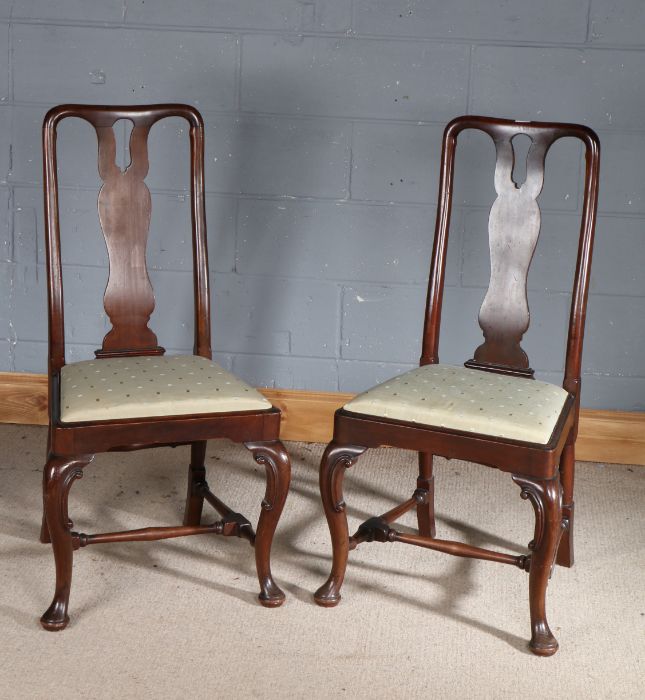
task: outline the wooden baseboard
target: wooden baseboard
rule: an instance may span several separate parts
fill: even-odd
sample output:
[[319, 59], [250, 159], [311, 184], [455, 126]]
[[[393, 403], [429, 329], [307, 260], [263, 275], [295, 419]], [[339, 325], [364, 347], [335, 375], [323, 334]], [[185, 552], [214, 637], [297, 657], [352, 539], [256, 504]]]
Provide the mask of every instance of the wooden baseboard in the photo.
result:
[[625, 412], [582, 409], [580, 415], [579, 430], [576, 445], [576, 460], [639, 465], [645, 465], [645, 412]]
[[46, 375], [11, 372], [0, 372], [0, 423], [14, 423], [36, 425], [48, 425], [47, 381]]
[[[645, 413], [582, 409], [581, 413], [578, 440], [576, 446], [576, 459], [583, 461], [645, 465]], [[323, 443], [331, 440], [334, 411], [351, 399], [351, 394], [275, 389], [261, 389], [262, 393], [283, 412], [281, 435], [283, 439]], [[7, 372], [0, 372], [0, 423], [13, 423], [47, 425], [47, 383], [45, 375]]]

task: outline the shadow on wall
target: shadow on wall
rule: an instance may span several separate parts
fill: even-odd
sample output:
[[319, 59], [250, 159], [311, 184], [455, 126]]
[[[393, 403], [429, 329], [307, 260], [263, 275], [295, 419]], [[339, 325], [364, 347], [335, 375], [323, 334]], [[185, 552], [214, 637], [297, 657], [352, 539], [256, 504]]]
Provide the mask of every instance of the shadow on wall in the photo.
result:
[[[239, 195], [235, 239], [234, 274], [215, 274], [213, 280], [213, 345], [218, 352], [232, 355], [234, 371], [255, 385], [307, 388], [307, 380], [300, 369], [304, 358], [336, 358], [338, 323], [338, 289], [333, 285], [321, 285], [319, 279], [304, 279], [302, 260], [311, 254], [303, 228], [308, 223], [306, 219], [287, 215], [280, 217], [279, 230], [254, 214], [259, 206], [285, 214], [304, 197], [346, 199], [349, 148], [345, 131], [340, 146], [335, 139], [338, 130], [307, 119], [264, 116], [226, 116], [207, 113], [207, 186]], [[343, 161], [343, 181], [330, 183], [328, 160], [341, 157]], [[271, 82], [274, 95], [289, 90], [282, 75], [274, 75]], [[276, 262], [275, 235], [279, 238], [280, 260]], [[353, 255], [356, 251], [342, 250], [341, 255]], [[326, 275], [320, 262], [321, 277]]]

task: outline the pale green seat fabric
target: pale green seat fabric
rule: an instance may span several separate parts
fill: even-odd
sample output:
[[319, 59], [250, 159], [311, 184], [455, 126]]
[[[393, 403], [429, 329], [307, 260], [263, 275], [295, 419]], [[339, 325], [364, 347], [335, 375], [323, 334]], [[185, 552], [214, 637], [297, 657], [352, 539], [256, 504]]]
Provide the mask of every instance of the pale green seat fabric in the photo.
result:
[[61, 387], [60, 414], [62, 422], [69, 423], [135, 418], [263, 410], [271, 409], [271, 403], [256, 390], [217, 364], [199, 356], [178, 355], [174, 356], [144, 356], [128, 358], [100, 359], [67, 364], [61, 368]]
[[560, 387], [547, 383], [449, 365], [436, 364], [423, 366], [389, 380], [359, 395], [344, 406], [347, 411], [432, 426], [539, 444], [547, 444], [560, 415], [568, 393]]

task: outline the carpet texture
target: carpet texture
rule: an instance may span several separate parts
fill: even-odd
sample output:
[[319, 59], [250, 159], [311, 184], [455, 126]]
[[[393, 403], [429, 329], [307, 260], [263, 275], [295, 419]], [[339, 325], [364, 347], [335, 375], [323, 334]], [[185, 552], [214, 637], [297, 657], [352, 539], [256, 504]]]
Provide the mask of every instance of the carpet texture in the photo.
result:
[[[514, 567], [453, 557], [400, 544], [365, 544], [351, 554], [342, 602], [334, 609], [317, 608], [311, 594], [326, 578], [330, 565], [329, 535], [318, 498], [317, 467], [323, 446], [288, 443], [294, 467], [291, 492], [274, 544], [273, 571], [288, 598], [282, 609], [263, 609], [256, 601], [258, 590], [252, 549], [243, 539], [203, 536], [159, 542], [99, 545], [76, 552], [69, 627], [62, 633], [45, 633], [37, 622], [53, 594], [54, 571], [51, 547], [37, 543], [41, 509], [41, 473], [46, 441], [45, 428], [0, 425], [0, 615], [1, 627], [0, 697], [5, 698], [404, 698], [645, 698], [645, 468], [579, 463], [576, 491], [576, 566], [554, 570], [547, 601], [550, 623], [561, 649], [553, 658], [538, 658], [529, 653], [528, 575]], [[76, 529], [87, 533], [182, 522], [188, 448], [165, 449], [98, 456], [71, 491], [70, 510]], [[463, 462], [438, 460], [436, 485], [437, 535], [519, 554], [533, 535], [533, 510], [507, 475]], [[386, 449], [369, 451], [347, 474], [345, 491], [350, 528], [408, 498], [415, 486], [416, 455]], [[212, 490], [256, 523], [265, 477], [244, 447], [213, 441], [208, 447], [208, 477]], [[413, 527], [412, 513], [400, 522]], [[204, 521], [216, 520], [208, 507]]]

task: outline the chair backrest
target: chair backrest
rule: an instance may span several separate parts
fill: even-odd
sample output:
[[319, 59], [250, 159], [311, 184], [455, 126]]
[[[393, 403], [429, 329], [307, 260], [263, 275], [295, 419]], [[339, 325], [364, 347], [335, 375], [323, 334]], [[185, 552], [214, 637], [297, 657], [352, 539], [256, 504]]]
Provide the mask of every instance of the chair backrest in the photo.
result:
[[[536, 200], [543, 187], [545, 158], [549, 149], [556, 140], [565, 137], [579, 138], [585, 146], [586, 169], [579, 241], [570, 315], [563, 387], [579, 398], [582, 347], [598, 193], [600, 145], [596, 134], [585, 126], [563, 123], [523, 122], [475, 116], [462, 116], [451, 121], [444, 131], [436, 225], [426, 310], [421, 364], [437, 363], [444, 279], [452, 200], [455, 154], [458, 134], [469, 128], [486, 132], [494, 141], [496, 152], [494, 183], [497, 196], [489, 215], [489, 243], [491, 259], [491, 274], [488, 289], [479, 313], [479, 323], [485, 339], [465, 365], [484, 370], [528, 377], [534, 376], [527, 355], [519, 344], [530, 322], [527, 294], [527, 275], [540, 230], [540, 210]], [[527, 155], [526, 180], [519, 188], [512, 178], [515, 159], [513, 140], [520, 133], [532, 140]]]
[[[112, 325], [96, 357], [116, 357], [138, 355], [157, 355], [165, 353], [147, 323], [156, 305], [146, 263], [146, 250], [151, 212], [151, 196], [145, 181], [148, 171], [148, 137], [151, 126], [165, 117], [183, 117], [190, 125], [190, 174], [195, 314], [194, 353], [211, 358], [209, 287], [204, 194], [204, 138], [202, 117], [192, 106], [178, 104], [166, 104], [139, 106], [69, 105], [56, 106], [48, 112], [43, 122], [43, 137], [46, 247], [48, 274], [49, 330], [49, 369], [51, 378], [65, 363], [65, 346], [56, 145], [58, 124], [69, 116], [84, 119], [94, 127], [98, 141], [98, 171], [103, 184], [98, 195], [98, 215], [108, 251], [109, 275], [103, 305]], [[122, 172], [116, 163], [116, 141], [113, 125], [121, 119], [131, 120], [133, 126], [130, 137], [130, 165]]]

